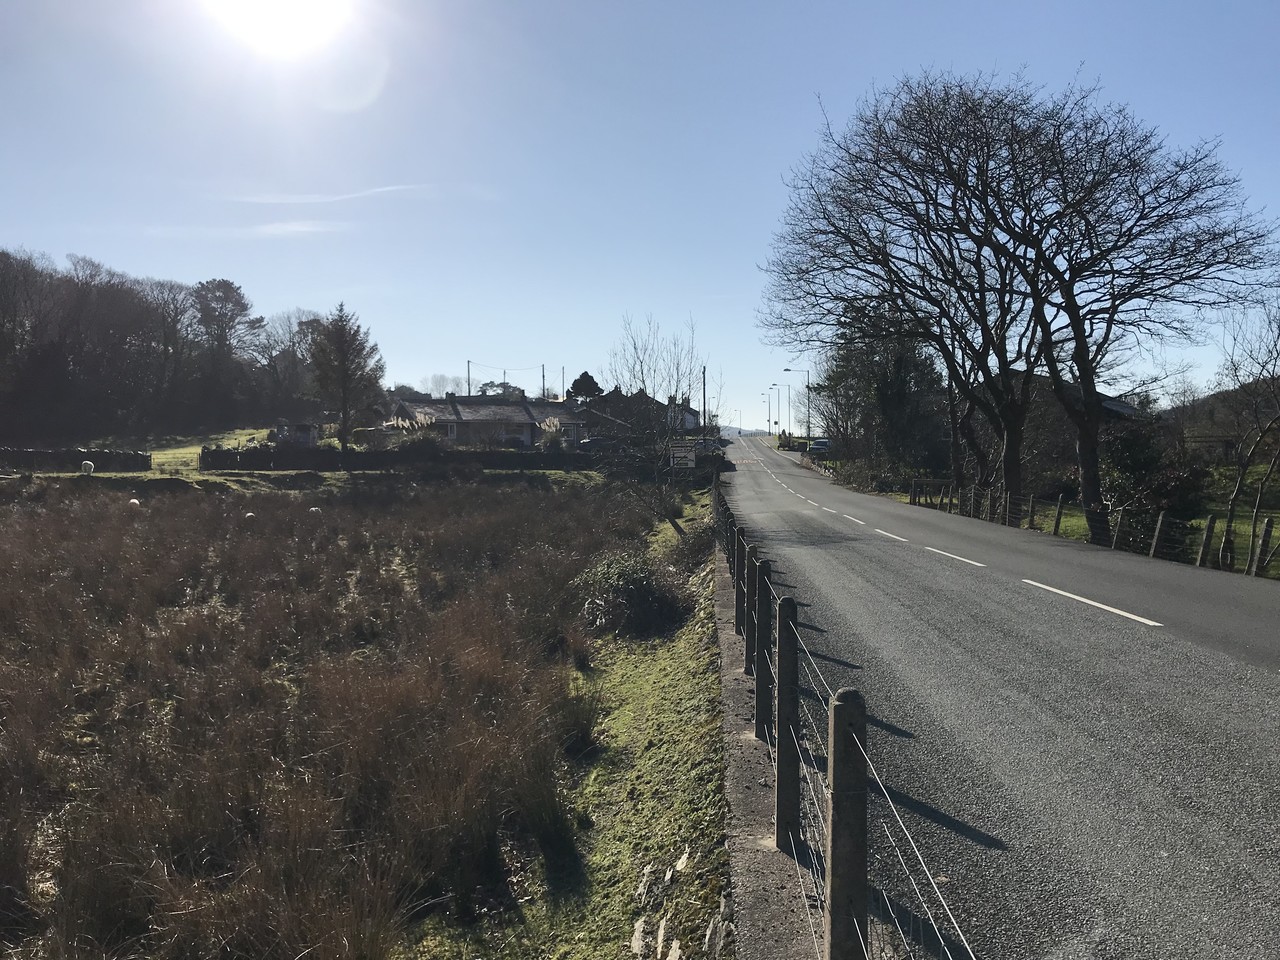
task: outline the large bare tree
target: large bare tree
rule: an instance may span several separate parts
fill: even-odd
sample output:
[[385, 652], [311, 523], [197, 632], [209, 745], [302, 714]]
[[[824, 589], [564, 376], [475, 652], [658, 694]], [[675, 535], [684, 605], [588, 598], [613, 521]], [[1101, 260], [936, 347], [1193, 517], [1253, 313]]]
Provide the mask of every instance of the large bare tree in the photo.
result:
[[1003, 83], [991, 78], [925, 74], [873, 96], [841, 135], [826, 131], [820, 149], [793, 180], [793, 198], [771, 258], [771, 308], [764, 322], [778, 341], [803, 347], [851, 328], [866, 337], [913, 337], [933, 347], [958, 390], [1002, 433], [1005, 483], [1016, 493], [1022, 427], [1034, 372], [1042, 369], [1076, 428], [1081, 494], [1095, 540], [1107, 536], [1099, 467], [1099, 434], [1104, 414], [1101, 382], [1126, 349], [1153, 338], [1194, 336], [1197, 308], [1236, 301], [1257, 289], [1273, 262], [1269, 225], [1244, 208], [1238, 180], [1218, 161], [1213, 141], [1176, 151], [1122, 107], [1102, 102], [1094, 88], [1073, 87], [1051, 96], [1020, 78]]

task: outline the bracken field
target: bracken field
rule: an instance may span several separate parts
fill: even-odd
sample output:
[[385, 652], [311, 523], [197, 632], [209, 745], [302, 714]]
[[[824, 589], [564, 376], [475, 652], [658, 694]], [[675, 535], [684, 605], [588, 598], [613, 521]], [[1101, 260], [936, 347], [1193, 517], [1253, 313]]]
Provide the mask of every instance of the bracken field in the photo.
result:
[[607, 486], [538, 489], [526, 483], [354, 488], [342, 494], [237, 496], [169, 495], [130, 505], [126, 494], [66, 479], [28, 487], [0, 504], [0, 941], [19, 957], [128, 956], [207, 958], [382, 957], [392, 952], [412, 920], [432, 915], [463, 923], [502, 896], [505, 851], [514, 845], [550, 857], [574, 843], [573, 817], [562, 801], [565, 770], [589, 744], [596, 703], [578, 671], [590, 659], [591, 631], [646, 627], [623, 620], [680, 604], [679, 590], [653, 582], [653, 570], [635, 570], [653, 515]]

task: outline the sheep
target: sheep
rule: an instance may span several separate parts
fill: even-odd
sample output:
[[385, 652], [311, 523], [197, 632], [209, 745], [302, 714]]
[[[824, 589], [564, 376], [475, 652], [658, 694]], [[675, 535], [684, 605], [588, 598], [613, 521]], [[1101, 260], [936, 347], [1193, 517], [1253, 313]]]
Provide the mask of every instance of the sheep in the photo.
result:
[[251, 521], [255, 519], [256, 515], [252, 512], [246, 512], [243, 518], [247, 521]]
[[81, 465], [80, 470], [81, 474], [88, 476], [94, 472], [94, 465], [92, 461], [84, 460]]
[[309, 513], [318, 514], [322, 512], [320, 507], [316, 506], [309, 507]]
[[141, 508], [140, 500], [133, 498], [128, 501], [129, 506], [135, 508]]

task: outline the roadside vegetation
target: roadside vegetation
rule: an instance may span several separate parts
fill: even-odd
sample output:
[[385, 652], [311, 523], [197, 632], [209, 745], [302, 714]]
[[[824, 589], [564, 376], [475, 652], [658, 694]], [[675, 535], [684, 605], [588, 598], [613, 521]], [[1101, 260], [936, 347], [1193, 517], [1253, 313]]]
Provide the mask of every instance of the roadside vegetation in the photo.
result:
[[[5, 486], [0, 511], [0, 598], [0, 939], [14, 956], [280, 957], [507, 956], [603, 956], [623, 951], [638, 919], [664, 910], [684, 938], [703, 931], [719, 909], [723, 820], [707, 582], [709, 524], [688, 517], [683, 539], [651, 543], [652, 517], [604, 483], [366, 484], [285, 494], [157, 494], [136, 505], [109, 480], [38, 480]], [[647, 864], [655, 893], [633, 900]], [[657, 883], [684, 857], [676, 882]]]

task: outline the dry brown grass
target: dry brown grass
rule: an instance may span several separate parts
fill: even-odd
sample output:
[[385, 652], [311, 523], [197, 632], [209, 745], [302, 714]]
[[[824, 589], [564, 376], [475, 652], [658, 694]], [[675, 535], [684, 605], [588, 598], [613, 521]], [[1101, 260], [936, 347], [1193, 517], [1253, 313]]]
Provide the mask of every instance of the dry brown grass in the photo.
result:
[[0, 941], [27, 956], [280, 957], [378, 957], [386, 955], [405, 917], [432, 904], [462, 917], [502, 896], [501, 837], [524, 834], [548, 850], [568, 840], [557, 788], [567, 750], [581, 751], [597, 704], [588, 686], [570, 683], [572, 661], [583, 662], [590, 649], [566, 587], [595, 557], [641, 535], [647, 522], [608, 490], [571, 493], [473, 486], [349, 496], [320, 503], [295, 498], [162, 497], [132, 509], [122, 497], [63, 482], [0, 507]]

